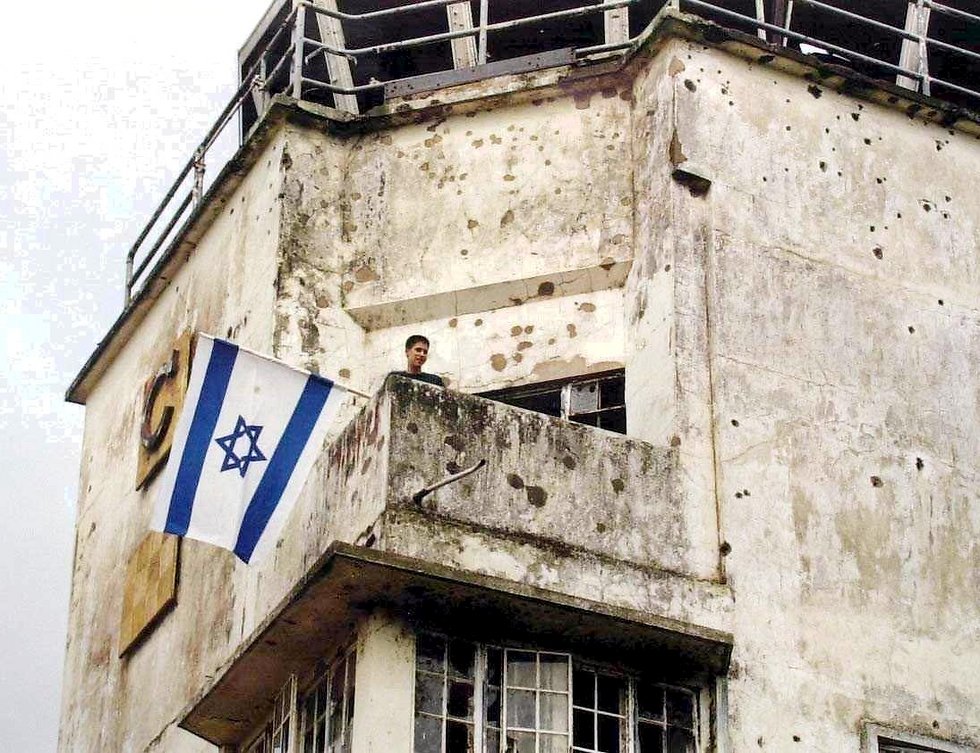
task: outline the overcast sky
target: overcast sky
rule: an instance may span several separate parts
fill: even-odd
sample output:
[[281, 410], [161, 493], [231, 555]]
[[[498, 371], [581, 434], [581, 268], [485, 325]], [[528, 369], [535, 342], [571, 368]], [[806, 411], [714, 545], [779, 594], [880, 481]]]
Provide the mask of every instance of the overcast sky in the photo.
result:
[[105, 0], [56, 2], [47, 4], [13, 3], [4, 5], [0, 55], [0, 363], [0, 656], [0, 751], [52, 751], [56, 748], [83, 408], [63, 403], [64, 390], [121, 309], [125, 253], [145, 220], [235, 88], [236, 51], [269, 4], [268, 0], [172, 0], [161, 5]]

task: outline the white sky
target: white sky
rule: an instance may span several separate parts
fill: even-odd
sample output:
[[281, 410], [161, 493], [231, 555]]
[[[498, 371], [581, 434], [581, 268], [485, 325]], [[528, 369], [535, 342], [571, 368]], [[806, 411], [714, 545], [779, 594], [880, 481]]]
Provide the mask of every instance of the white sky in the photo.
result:
[[125, 252], [151, 211], [235, 88], [235, 54], [270, 0], [174, 0], [158, 5], [108, 0], [55, 3], [9, 3], [4, 6], [0, 38], [0, 393], [0, 656], [0, 750], [53, 751], [56, 747], [83, 409], [63, 402], [65, 389], [121, 309]]

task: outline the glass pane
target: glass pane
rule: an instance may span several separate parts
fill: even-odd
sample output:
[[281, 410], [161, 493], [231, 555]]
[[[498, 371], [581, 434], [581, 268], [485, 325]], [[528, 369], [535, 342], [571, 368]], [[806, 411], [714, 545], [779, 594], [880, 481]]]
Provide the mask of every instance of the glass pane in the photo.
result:
[[559, 655], [541, 654], [539, 658], [540, 666], [540, 688], [544, 689], [566, 691], [568, 687], [568, 657]]
[[600, 407], [605, 408], [616, 406], [621, 406], [625, 404], [625, 380], [623, 376], [615, 378], [602, 380], [600, 383]]
[[539, 753], [568, 753], [568, 742], [567, 735], [539, 734]]
[[640, 718], [662, 720], [664, 713], [664, 692], [663, 688], [648, 684], [642, 683], [637, 683], [637, 710]]
[[671, 690], [667, 692], [667, 718], [668, 724], [685, 727], [689, 729], [693, 729], [693, 697], [687, 692]]
[[535, 733], [531, 732], [518, 732], [508, 731], [506, 737], [506, 753], [536, 753], [535, 748]]
[[524, 687], [533, 688], [537, 686], [536, 679], [536, 669], [535, 654], [529, 652], [509, 651], [507, 655], [507, 686], [512, 687]]
[[540, 711], [538, 729], [563, 733], [568, 731], [568, 696], [562, 693], [542, 693], [539, 695]]
[[500, 753], [500, 733], [498, 729], [489, 728], [485, 730], [485, 753]]
[[473, 706], [474, 690], [472, 682], [454, 680], [449, 682], [449, 691], [447, 705], [447, 714], [450, 716], [469, 719], [473, 719]]
[[601, 428], [611, 431], [623, 434], [627, 433], [627, 427], [626, 412], [624, 408], [601, 412], [598, 416], [599, 420], [597, 425]]
[[416, 710], [441, 715], [443, 711], [443, 680], [442, 676], [418, 672], [416, 678], [416, 687], [415, 706]]
[[449, 662], [450, 672], [453, 676], [472, 679], [474, 677], [475, 657], [475, 645], [456, 641], [451, 641], [449, 647]]
[[327, 693], [327, 686], [325, 681], [318, 688], [317, 692], [316, 709], [316, 714], [318, 718], [324, 715], [326, 711]]
[[416, 647], [416, 658], [417, 666], [421, 669], [434, 672], [443, 672], [444, 666], [445, 640], [441, 637], [424, 634], [420, 634], [417, 638]]
[[575, 710], [573, 713], [573, 745], [594, 750], [595, 748], [595, 728], [594, 730], [595, 717], [594, 713], [586, 711]]
[[499, 726], [501, 718], [500, 694], [500, 690], [495, 688], [486, 688], [485, 695], [486, 713], [485, 718], [487, 722]]
[[347, 668], [346, 701], [346, 714], [348, 737], [350, 737], [351, 723], [354, 713], [354, 705], [355, 669], [356, 665], [355, 658], [355, 654], [352, 653], [348, 658]]
[[449, 720], [446, 724], [446, 753], [473, 753], [473, 730], [471, 725], [461, 722]]
[[486, 650], [487, 662], [487, 684], [495, 686], [502, 686], [502, 680], [503, 653], [500, 649], [490, 648]]
[[637, 753], [663, 753], [663, 729], [658, 725], [639, 723], [638, 728], [639, 745]]
[[599, 710], [615, 713], [621, 713], [622, 707], [622, 700], [624, 693], [624, 681], [620, 678], [613, 677], [602, 675], [597, 675], [597, 706]]
[[535, 691], [509, 690], [507, 696], [507, 728], [515, 727], [535, 729]]
[[316, 743], [315, 750], [319, 753], [325, 749], [326, 721], [326, 715], [319, 717], [316, 726]]
[[575, 670], [573, 674], [573, 705], [589, 708], [595, 708], [595, 676], [593, 673], [580, 670]]
[[441, 737], [442, 723], [440, 719], [424, 716], [417, 714], [415, 718], [414, 753], [441, 753], [442, 743]]
[[574, 415], [580, 413], [592, 412], [598, 409], [598, 399], [599, 395], [597, 383], [593, 381], [569, 385], [569, 415]]
[[620, 753], [621, 731], [621, 720], [617, 718], [600, 714], [598, 717], [598, 749], [604, 753]]
[[693, 733], [691, 731], [674, 728], [668, 728], [666, 753], [695, 753]]

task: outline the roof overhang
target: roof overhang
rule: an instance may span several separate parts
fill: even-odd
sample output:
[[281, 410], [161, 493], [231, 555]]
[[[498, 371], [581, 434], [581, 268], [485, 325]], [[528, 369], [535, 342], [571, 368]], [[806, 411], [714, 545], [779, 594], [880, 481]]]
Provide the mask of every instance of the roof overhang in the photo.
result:
[[383, 552], [337, 543], [328, 550], [202, 690], [183, 715], [180, 726], [216, 745], [238, 744], [270, 713], [273, 699], [292, 673], [307, 673], [328, 648], [346, 640], [361, 617], [379, 608], [387, 609], [415, 623], [447, 626], [477, 638], [481, 633], [496, 640], [532, 637], [538, 643], [556, 642], [572, 651], [577, 647], [632, 663], [653, 657], [714, 674], [726, 672], [732, 648], [731, 634], [635, 611]]

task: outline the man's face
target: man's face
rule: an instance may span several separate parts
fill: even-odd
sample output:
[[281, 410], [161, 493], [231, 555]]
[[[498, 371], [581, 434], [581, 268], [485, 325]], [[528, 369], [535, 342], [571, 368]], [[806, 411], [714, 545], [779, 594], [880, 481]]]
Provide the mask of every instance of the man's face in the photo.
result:
[[414, 344], [406, 350], [407, 364], [407, 370], [412, 373], [418, 373], [427, 360], [428, 347], [424, 342], [419, 342]]

